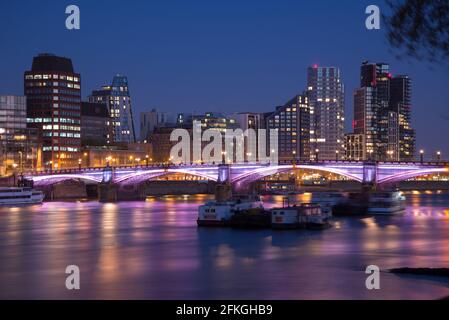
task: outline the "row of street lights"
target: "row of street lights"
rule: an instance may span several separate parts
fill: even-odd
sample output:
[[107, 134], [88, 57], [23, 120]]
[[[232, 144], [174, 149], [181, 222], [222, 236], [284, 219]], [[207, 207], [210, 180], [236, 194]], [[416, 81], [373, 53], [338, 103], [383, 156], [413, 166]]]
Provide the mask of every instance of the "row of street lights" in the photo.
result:
[[[441, 161], [441, 151], [436, 151], [435, 156], [436, 154], [436, 161], [439, 162]], [[422, 164], [424, 161], [424, 153], [425, 153], [423, 149], [421, 149], [420, 152], [420, 160]], [[394, 153], [394, 151], [392, 150], [388, 150], [387, 153], [390, 160], [392, 160]], [[315, 149], [315, 159], [317, 163], [319, 160], [319, 149]], [[335, 160], [338, 161], [339, 161], [339, 150], [336, 150], [335, 153]], [[372, 156], [373, 152], [373, 150], [369, 150], [370, 157]]]
[[[425, 152], [422, 148], [420, 151], [420, 162], [423, 163], [424, 161], [424, 156]], [[436, 158], [437, 162], [440, 162], [441, 160], [441, 151], [436, 151]]]
[[[137, 167], [141, 161], [141, 158], [134, 158], [133, 156], [129, 156], [129, 159], [131, 162], [132, 165], [134, 159]], [[419, 152], [420, 156], [420, 162], [423, 163], [424, 161], [424, 156], [425, 152], [422, 148]], [[146, 167], [154, 160], [147, 155], [146, 154], [145, 159]], [[320, 150], [315, 148], [315, 161], [319, 163], [319, 154]], [[437, 151], [435, 152], [437, 162], [441, 162], [441, 151]], [[111, 162], [117, 160], [109, 156], [106, 159], [107, 166], [109, 167]], [[335, 161], [339, 161], [340, 150], [335, 150]], [[50, 168], [54, 167], [54, 169], [58, 170], [58, 165], [56, 162], [53, 167], [53, 161], [50, 161]], [[83, 160], [78, 158], [78, 165], [80, 171], [82, 168], [82, 164]], [[394, 152], [390, 149], [387, 153], [390, 159], [393, 157]], [[226, 152], [222, 152], [223, 162], [225, 162]], [[372, 155], [374, 150], [369, 150], [370, 158]], [[13, 164], [14, 168], [18, 167], [18, 164]], [[252, 155], [247, 153], [247, 157], [248, 156]], [[83, 156], [87, 156], [86, 152]], [[172, 159], [170, 157], [169, 161]]]
[[[318, 162], [319, 160], [319, 154], [320, 150], [319, 149], [315, 149], [315, 161]], [[339, 161], [339, 157], [340, 153], [339, 150], [336, 150], [335, 153], [335, 161]]]
[[[129, 156], [129, 159], [132, 166], [135, 161], [135, 165], [137, 166], [143, 161], [140, 157], [134, 158], [133, 156]], [[110, 157], [112, 156], [108, 156], [106, 159], [107, 166], [110, 166], [110, 163], [115, 161], [117, 159]], [[150, 155], [145, 155], [145, 163], [147, 167], [151, 161], [152, 163], [153, 159], [148, 156]]]
[[[132, 157], [134, 156], [129, 156], [129, 158], [128, 158], [131, 163], [131, 165], [135, 162], [137, 167], [140, 163], [141, 164], [142, 159], [138, 157], [136, 158]], [[109, 156], [105, 158], [106, 162], [106, 165], [109, 166], [113, 163], [116, 162], [117, 159], [112, 157], [113, 156]], [[145, 162], [146, 166], [149, 166], [149, 163], [153, 161], [154, 160], [148, 156], [150, 155], [145, 155]], [[80, 171], [82, 168], [83, 160], [84, 159], [80, 158], [78, 160], [78, 167]], [[87, 159], [86, 159], [85, 163], [86, 167], [88, 166]], [[87, 157], [87, 153], [84, 153], [84, 157]], [[55, 164], [54, 166], [56, 170], [57, 168], [57, 164]], [[52, 161], [50, 161], [50, 164], [52, 164]]]

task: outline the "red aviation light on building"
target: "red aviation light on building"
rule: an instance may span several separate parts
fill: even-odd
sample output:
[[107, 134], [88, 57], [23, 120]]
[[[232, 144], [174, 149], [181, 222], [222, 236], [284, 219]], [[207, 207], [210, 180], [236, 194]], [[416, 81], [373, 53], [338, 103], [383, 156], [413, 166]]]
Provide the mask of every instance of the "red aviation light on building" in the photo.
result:
[[318, 67], [318, 64], [314, 64], [313, 67], [315, 69], [319, 68]]

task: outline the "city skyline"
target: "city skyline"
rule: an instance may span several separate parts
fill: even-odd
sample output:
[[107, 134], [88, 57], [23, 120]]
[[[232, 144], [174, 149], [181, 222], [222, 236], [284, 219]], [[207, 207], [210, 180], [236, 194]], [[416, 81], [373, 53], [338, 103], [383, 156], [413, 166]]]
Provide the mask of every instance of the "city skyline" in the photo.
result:
[[[261, 128], [279, 129], [280, 158], [286, 160], [293, 158], [300, 160], [317, 160], [320, 153], [320, 160], [340, 160], [414, 161], [424, 156], [428, 159], [441, 161], [441, 149], [427, 154], [423, 148], [416, 150], [415, 131], [410, 122], [412, 112], [411, 95], [411, 78], [407, 75], [393, 76], [388, 63], [363, 61], [360, 70], [360, 88], [354, 89], [354, 108], [353, 131], [344, 132], [345, 108], [344, 95], [345, 87], [338, 67], [323, 67], [316, 64], [307, 69], [307, 89], [283, 106], [277, 106], [273, 112], [258, 113], [264, 120]], [[47, 53], [43, 53], [33, 57], [32, 69], [24, 73], [24, 92], [27, 97], [27, 121], [30, 128], [40, 128], [42, 138], [43, 166], [57, 168], [73, 168], [82, 165], [84, 161], [81, 155], [81, 138], [85, 139], [84, 148], [101, 144], [88, 144], [95, 141], [95, 133], [87, 133], [91, 136], [86, 140], [80, 126], [82, 121], [81, 104], [84, 109], [89, 105], [81, 101], [81, 75], [75, 72], [70, 58]], [[107, 116], [93, 110], [93, 114], [86, 109], [83, 116], [89, 121], [98, 124], [106, 139], [103, 146], [119, 144], [132, 144], [136, 142], [131, 97], [126, 75], [115, 74], [111, 85], [102, 86], [100, 90], [93, 90], [88, 99], [94, 109], [106, 107]], [[233, 129], [237, 113], [232, 114], [226, 113], [217, 117], [220, 130]], [[163, 122], [159, 123], [160, 112], [153, 109], [149, 114], [153, 113], [159, 121], [145, 123], [148, 112], [142, 112], [138, 121], [141, 125], [141, 129], [157, 126], [167, 126]], [[177, 125], [186, 125], [202, 115], [191, 113], [179, 113], [177, 117]], [[155, 140], [149, 137], [139, 141], [146, 143]], [[181, 115], [186, 117], [187, 123], [178, 121]], [[171, 159], [171, 155], [163, 154], [162, 159]], [[353, 150], [361, 150], [361, 156], [355, 154]], [[354, 145], [355, 140], [362, 146]], [[86, 132], [91, 130], [84, 125]], [[357, 139], [355, 135], [364, 135]], [[207, 118], [213, 113], [206, 113]], [[40, 161], [35, 167], [40, 167]], [[157, 152], [163, 151], [156, 148]]]
[[[23, 14], [29, 16], [33, 9], [48, 17], [48, 26], [41, 26], [49, 35], [58, 36], [63, 35], [65, 41], [53, 42], [51, 37], [40, 38], [30, 34], [30, 42], [14, 42], [3, 52], [7, 59], [0, 63], [7, 76], [0, 80], [1, 93], [21, 95], [20, 70], [27, 66], [30, 58], [41, 52], [50, 52], [71, 58], [77, 71], [83, 75], [82, 99], [86, 101], [89, 93], [104, 83], [108, 83], [115, 73], [127, 74], [132, 90], [134, 115], [154, 108], [175, 113], [229, 110], [229, 113], [245, 111], [262, 112], [272, 111], [275, 106], [285, 103], [287, 97], [299, 94], [306, 88], [306, 69], [314, 64], [338, 67], [342, 73], [342, 79], [346, 86], [345, 101], [345, 132], [352, 132], [351, 123], [353, 116], [352, 91], [359, 86], [359, 65], [364, 60], [389, 62], [394, 68], [394, 74], [408, 74], [413, 81], [412, 122], [417, 132], [417, 150], [424, 148], [427, 155], [439, 150], [449, 155], [449, 147], [438, 133], [448, 125], [445, 119], [448, 94], [444, 89], [447, 82], [446, 67], [432, 68], [427, 62], [398, 61], [385, 45], [383, 30], [370, 32], [362, 27], [364, 3], [347, 5], [344, 11], [331, 2], [305, 3], [298, 12], [299, 16], [295, 21], [288, 13], [283, 19], [269, 12], [273, 5], [262, 3], [254, 8], [253, 13], [247, 5], [240, 6], [241, 12], [230, 11], [236, 4], [223, 8], [223, 13], [217, 16], [211, 31], [203, 30], [195, 18], [206, 19], [206, 14], [211, 11], [218, 14], [217, 7], [208, 4], [200, 10], [193, 4], [194, 9], [184, 12], [185, 6], [173, 8], [173, 15], [179, 15], [189, 31], [198, 31], [199, 35], [211, 34], [202, 42], [189, 32], [185, 41], [171, 29], [163, 29], [161, 33], [171, 37], [168, 44], [145, 26], [165, 25], [173, 16], [166, 17], [169, 8], [160, 4], [140, 4], [132, 8], [117, 5], [105, 11], [98, 5], [79, 1], [83, 19], [81, 30], [70, 32], [63, 27], [64, 15], [57, 19], [57, 12], [62, 11], [64, 6], [45, 4], [28, 6]], [[111, 52], [92, 44], [97, 37], [113, 40], [101, 28], [91, 29], [92, 19], [106, 15], [116, 16], [120, 9], [135, 18], [136, 24], [128, 22], [120, 33], [131, 32], [136, 36], [120, 39], [121, 43], [146, 50], [125, 50], [121, 47]], [[332, 11], [339, 24], [325, 22], [330, 34], [318, 33], [324, 41], [303, 51], [302, 46], [318, 34], [311, 26], [316, 26], [312, 19], [305, 16], [307, 10], [321, 10]], [[337, 46], [332, 34], [354, 26], [354, 41], [340, 38], [341, 45]], [[149, 14], [153, 18], [153, 11], [163, 15], [165, 19], [136, 19], [142, 16], [137, 11], [148, 7], [154, 9]], [[230, 37], [234, 28], [250, 32], [255, 46], [249, 45], [241, 36]], [[255, 27], [262, 26], [264, 20], [279, 23], [275, 25], [265, 40], [260, 39], [267, 32]], [[32, 16], [13, 31], [19, 37], [28, 26], [36, 22]], [[269, 44], [281, 45], [284, 40], [289, 49], [302, 48], [293, 54], [272, 48]], [[238, 44], [243, 44], [243, 49], [233, 54], [228, 51], [218, 51], [227, 44], [239, 49]], [[93, 49], [81, 50], [69, 45], [75, 41]], [[147, 34], [152, 40], [153, 47], [145, 41], [134, 42], [135, 37], [143, 39]], [[19, 8], [12, 4], [2, 4], [9, 12], [16, 12]], [[205, 59], [201, 51], [208, 43], [212, 45]], [[285, 9], [280, 5], [274, 12], [283, 14]], [[310, 27], [307, 34], [300, 29], [303, 24]], [[11, 53], [19, 44], [22, 48], [16, 55]], [[233, 23], [229, 24], [223, 20], [227, 17], [233, 17]], [[1, 38], [11, 39], [11, 34], [1, 33]], [[286, 40], [295, 38], [302, 39], [295, 44]], [[348, 42], [361, 43], [357, 46], [348, 46]], [[6, 16], [2, 23], [12, 22]], [[294, 31], [286, 26], [294, 26], [299, 28]], [[218, 39], [224, 39], [223, 46], [218, 43]], [[249, 21], [242, 21], [242, 13]], [[222, 30], [214, 37], [212, 32]], [[138, 121], [134, 120], [134, 126], [138, 126]], [[187, 39], [192, 42], [185, 46]]]

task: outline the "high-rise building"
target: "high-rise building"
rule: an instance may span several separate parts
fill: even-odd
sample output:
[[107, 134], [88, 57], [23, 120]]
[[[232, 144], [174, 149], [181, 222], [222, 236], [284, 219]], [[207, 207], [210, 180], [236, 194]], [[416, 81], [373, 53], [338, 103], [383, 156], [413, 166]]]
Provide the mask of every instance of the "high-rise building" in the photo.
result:
[[391, 78], [390, 97], [390, 109], [398, 114], [398, 138], [399, 142], [398, 149], [398, 156], [400, 161], [410, 161], [414, 160], [415, 152], [415, 132], [411, 125], [411, 81], [409, 77], [405, 75], [399, 75]]
[[355, 90], [354, 95], [354, 120], [353, 125], [355, 134], [365, 134], [365, 145], [367, 159], [374, 160], [384, 159], [386, 155], [388, 144], [389, 146], [388, 136], [390, 120], [389, 117], [389, 88], [391, 75], [389, 71], [389, 65], [384, 63], [371, 63], [364, 61], [361, 66], [361, 75], [360, 88]]
[[377, 121], [378, 123], [377, 109], [374, 100], [374, 89], [371, 87], [361, 87], [363, 88], [356, 89], [354, 93], [354, 115], [353, 128], [355, 134], [362, 134], [366, 137], [364, 138], [365, 148], [365, 156], [374, 154], [374, 151], [378, 142], [378, 128]]
[[385, 117], [384, 116], [383, 122], [387, 121], [386, 122], [386, 127], [385, 134], [382, 138], [384, 142], [382, 151], [383, 149], [381, 160], [394, 161], [399, 161], [399, 143], [400, 139], [399, 134], [399, 117], [398, 113], [394, 111], [388, 110]]
[[277, 107], [275, 112], [265, 114], [266, 129], [278, 129], [278, 157], [280, 161], [305, 161], [310, 159], [310, 110], [308, 104], [308, 99], [306, 95], [297, 95], [283, 106]]
[[38, 154], [40, 154], [37, 136], [37, 130], [33, 129], [27, 128], [26, 103], [26, 96], [1, 95], [0, 98], [0, 174], [3, 175], [7, 173], [16, 171], [21, 172], [25, 170], [36, 169], [38, 166]]
[[[307, 80], [308, 86], [307, 95], [309, 100], [310, 112], [310, 141], [312, 150], [319, 150], [319, 158], [322, 160], [333, 160], [338, 153], [343, 153], [344, 147], [344, 86], [341, 80], [340, 70], [335, 67], [320, 67], [316, 65], [308, 68], [308, 76]], [[312, 159], [318, 152], [311, 152]]]
[[112, 132], [113, 136], [110, 142], [117, 143], [135, 143], [135, 134], [131, 101], [127, 77], [122, 75], [117, 75], [113, 77], [112, 85], [104, 86], [99, 90], [94, 90], [89, 98], [89, 102], [103, 103], [107, 104], [112, 123]]
[[110, 144], [112, 135], [111, 120], [107, 106], [103, 103], [81, 102], [81, 128], [82, 146], [105, 146]]
[[371, 63], [367, 61], [363, 61], [361, 66], [360, 87], [376, 87], [379, 80], [379, 76], [384, 74], [384, 75], [389, 73], [389, 64], [383, 63]]
[[42, 146], [42, 157], [43, 165], [47, 168], [72, 168], [77, 167], [80, 156], [81, 144], [81, 116], [80, 112], [81, 98], [81, 81], [80, 74], [74, 72], [72, 61], [68, 58], [60, 57], [50, 54], [41, 54], [33, 58], [32, 69], [24, 73], [24, 89], [27, 100], [27, 117], [29, 128], [37, 128]]
[[371, 63], [364, 61], [361, 67], [361, 88], [355, 90], [354, 95], [354, 133], [365, 135], [365, 145], [367, 159], [372, 160], [388, 161], [409, 160], [413, 159], [414, 151], [414, 131], [410, 125], [410, 79], [406, 76], [393, 77], [390, 72], [388, 64], [382, 63]]

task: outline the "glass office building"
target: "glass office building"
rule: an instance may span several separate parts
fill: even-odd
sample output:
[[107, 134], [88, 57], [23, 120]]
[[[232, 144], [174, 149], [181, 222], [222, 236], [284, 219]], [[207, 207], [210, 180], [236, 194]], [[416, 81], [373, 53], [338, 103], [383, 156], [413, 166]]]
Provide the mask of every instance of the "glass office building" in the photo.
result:
[[[308, 68], [308, 75], [307, 80], [308, 86], [307, 95], [309, 100], [310, 112], [310, 141], [312, 150], [319, 150], [319, 157], [323, 160], [333, 160], [338, 153], [343, 154], [344, 146], [344, 86], [341, 80], [340, 70], [335, 67], [320, 67], [316, 65]], [[311, 152], [312, 160], [318, 152]]]
[[278, 156], [280, 161], [294, 161], [298, 162], [302, 161], [306, 161], [310, 159], [310, 111], [308, 103], [308, 99], [306, 95], [298, 95], [282, 106], [277, 107], [275, 112], [265, 114], [266, 128], [269, 129], [278, 129]]
[[102, 103], [106, 104], [108, 108], [111, 117], [112, 137], [110, 140], [111, 143], [135, 143], [135, 133], [131, 100], [127, 77], [122, 75], [117, 75], [113, 77], [112, 85], [104, 86], [99, 90], [94, 90], [89, 98], [89, 102]]
[[37, 130], [27, 128], [26, 107], [26, 96], [1, 95], [0, 100], [0, 174], [3, 175], [13, 172], [19, 173], [37, 168], [38, 164], [39, 145], [38, 144]]

